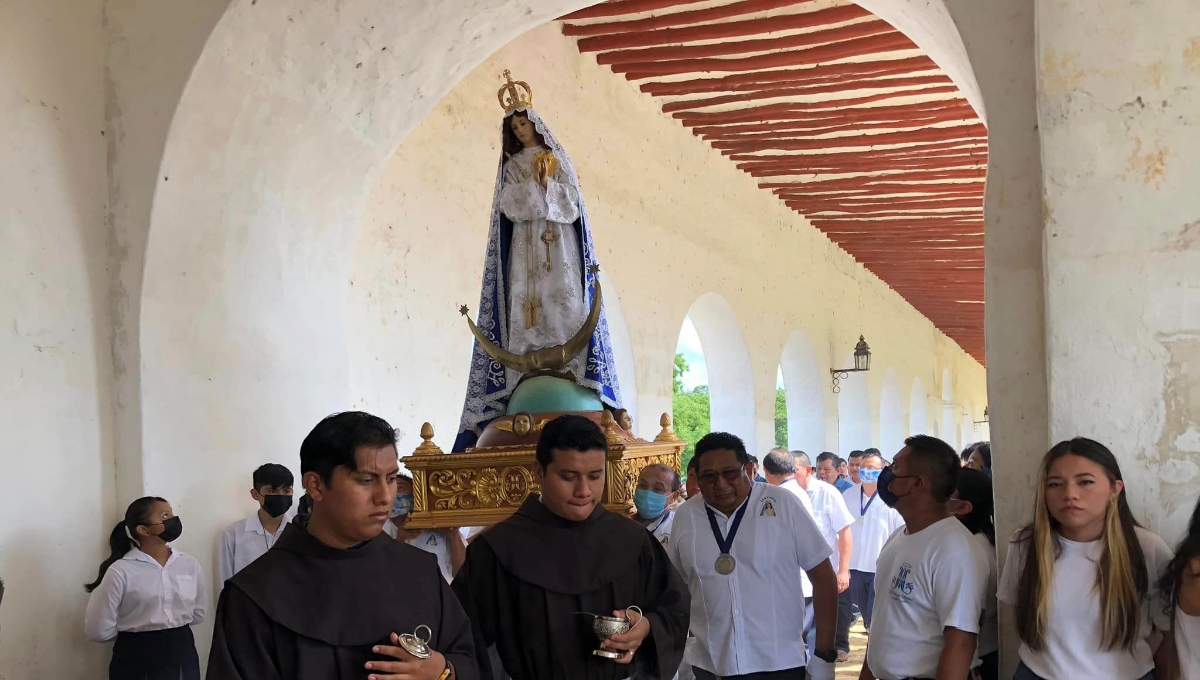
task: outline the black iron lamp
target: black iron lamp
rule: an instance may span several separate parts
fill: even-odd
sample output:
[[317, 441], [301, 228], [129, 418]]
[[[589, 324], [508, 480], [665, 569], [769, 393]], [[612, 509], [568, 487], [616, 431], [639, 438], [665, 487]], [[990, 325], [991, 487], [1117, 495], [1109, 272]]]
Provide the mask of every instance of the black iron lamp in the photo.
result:
[[840, 381], [847, 378], [850, 373], [870, 371], [871, 355], [870, 349], [865, 340], [864, 336], [860, 335], [860, 338], [855, 348], [854, 355], [854, 368], [830, 369], [832, 380], [832, 390], [835, 394], [840, 392]]

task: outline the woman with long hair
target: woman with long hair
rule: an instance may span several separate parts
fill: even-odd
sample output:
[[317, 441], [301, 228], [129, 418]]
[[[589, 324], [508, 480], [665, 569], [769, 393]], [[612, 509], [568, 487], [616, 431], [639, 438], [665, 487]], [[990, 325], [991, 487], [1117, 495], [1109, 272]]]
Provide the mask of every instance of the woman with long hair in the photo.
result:
[[1022, 642], [1019, 652], [1021, 662], [1014, 680], [1077, 678], [1133, 680], [1156, 678], [1154, 671], [1174, 655], [1174, 644], [1154, 645], [1171, 626], [1155, 585], [1171, 559], [1171, 551], [1161, 538], [1137, 525], [1128, 506], [1122, 474], [1115, 456], [1104, 445], [1089, 439], [1079, 438], [1057, 444], [1045, 456], [1040, 467], [1032, 523], [1017, 533], [1010, 546], [998, 593], [1000, 600], [1014, 607], [1018, 634]]
[[1178, 546], [1176, 553], [1159, 582], [1159, 587], [1165, 600], [1167, 612], [1173, 617], [1174, 637], [1183, 680], [1200, 680], [1200, 501], [1198, 501], [1192, 514], [1187, 534]]
[[182, 532], [181, 522], [167, 501], [156, 497], [142, 497], [128, 506], [124, 519], [115, 526], [109, 538], [111, 554], [100, 566], [96, 580], [84, 586], [90, 594], [85, 621], [85, 634], [91, 642], [116, 640], [109, 668], [109, 680], [200, 680], [199, 660], [190, 626], [201, 622], [205, 618], [207, 594], [200, 564], [195, 558], [169, 546]]
[[947, 505], [949, 509], [972, 534], [978, 545], [979, 550], [986, 556], [989, 569], [988, 585], [977, 644], [977, 651], [979, 675], [982, 680], [998, 680], [998, 627], [996, 594], [997, 586], [997, 565], [995, 549], [994, 502], [991, 478], [981, 471], [971, 468], [964, 468], [960, 472], [956, 489]]

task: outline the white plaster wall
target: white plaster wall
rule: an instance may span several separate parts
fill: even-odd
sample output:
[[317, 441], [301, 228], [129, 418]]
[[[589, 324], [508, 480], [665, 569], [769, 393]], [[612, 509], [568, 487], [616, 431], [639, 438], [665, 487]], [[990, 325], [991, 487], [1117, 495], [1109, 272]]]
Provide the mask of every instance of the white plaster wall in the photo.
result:
[[906, 436], [906, 428], [904, 404], [899, 381], [894, 370], [889, 368], [886, 373], [880, 399], [879, 426], [880, 435], [878, 448], [890, 458], [903, 447], [903, 443]]
[[788, 425], [788, 447], [792, 450], [802, 450], [808, 452], [813, 459], [826, 448], [825, 414], [825, 394], [828, 390], [828, 372], [819, 365], [816, 352], [803, 330], [796, 330], [789, 337], [781, 356], [780, 369], [783, 375]]
[[0, 617], [0, 676], [12, 680], [100, 677], [106, 664], [104, 648], [84, 641], [82, 623], [87, 597], [81, 585], [93, 579], [113, 523], [112, 363], [107, 298], [108, 241], [106, 193], [103, 1], [97, 0], [48, 0], [0, 3], [0, 217], [0, 386], [0, 431], [5, 432], [2, 450], [4, 491], [0, 496], [0, 574], [7, 584]]
[[1139, 520], [1173, 542], [1182, 534], [1200, 490], [1200, 314], [1200, 193], [1200, 5], [1191, 0], [1163, 0], [1145, 4], [1100, 0], [1098, 2], [1038, 2], [1039, 112], [1042, 133], [1046, 223], [1047, 343], [1050, 372], [1050, 430], [1052, 441], [1085, 434], [1106, 443], [1120, 459], [1132, 507]]
[[[739, 433], [755, 451], [768, 445], [773, 437], [775, 379], [782, 346], [801, 327], [813, 345], [819, 391], [826, 428], [810, 446], [817, 450], [837, 443], [838, 401], [829, 388], [828, 368], [845, 359], [862, 332], [873, 345], [875, 371], [850, 377], [861, 384], [859, 449], [870, 444], [887, 366], [906, 379], [935, 375], [937, 365], [951, 365], [964, 376], [964, 390], [982, 394], [984, 371], [902, 299], [727, 162], [659, 111], [654, 101], [584, 56], [551, 24], [524, 35], [484, 62], [443, 98], [398, 149], [369, 196], [353, 253], [350, 293], [352, 392], [361, 404], [407, 415], [398, 425], [412, 436], [423, 420], [434, 422], [441, 446], [450, 445], [459, 414], [469, 337], [456, 306], [476, 305], [502, 116], [494, 97], [504, 67], [534, 86], [536, 107], [567, 148], [581, 176], [601, 265], [619, 293], [631, 343], [640, 406], [634, 418], [641, 433], [656, 434], [658, 416], [670, 409], [671, 371], [680, 320], [689, 314], [704, 345], [713, 396], [713, 424]], [[417, 357], [421, 367], [395, 368], [407, 356]]]

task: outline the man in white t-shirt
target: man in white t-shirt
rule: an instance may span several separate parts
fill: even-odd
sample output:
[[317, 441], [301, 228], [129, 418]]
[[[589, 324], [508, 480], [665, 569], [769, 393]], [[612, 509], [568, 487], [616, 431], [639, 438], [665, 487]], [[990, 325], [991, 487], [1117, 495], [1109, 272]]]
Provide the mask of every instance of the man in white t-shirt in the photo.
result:
[[[838, 653], [838, 662], [847, 661], [849, 650], [849, 628], [851, 621], [851, 602], [849, 596], [850, 568], [853, 546], [852, 527], [855, 520], [846, 505], [843, 495], [833, 486], [817, 478], [814, 473], [811, 458], [804, 451], [791, 451], [796, 470], [795, 477], [797, 483], [806, 490], [812, 501], [814, 516], [826, 540], [834, 550], [830, 560], [837, 574], [838, 592], [838, 616], [835, 643]], [[806, 637], [810, 650], [814, 642], [811, 629]], [[859, 471], [856, 460], [855, 475]]]
[[412, 479], [402, 473], [397, 478], [397, 494], [389, 521], [384, 524], [384, 531], [393, 538], [435, 555], [444, 579], [450, 583], [465, 560], [466, 544], [463, 532], [456, 528], [447, 528], [434, 531], [405, 529], [405, 525], [412, 509]]
[[[752, 675], [757, 680], [832, 679], [836, 652], [833, 645], [836, 616], [836, 577], [828, 561], [831, 550], [797, 494], [765, 484], [753, 484], [748, 474], [749, 457], [741, 439], [731, 434], [718, 432], [704, 436], [694, 447], [702, 496], [691, 499], [677, 510], [667, 554], [689, 587], [692, 598], [690, 628], [697, 642], [685, 652], [685, 663], [692, 665], [697, 680], [712, 680]], [[799, 572], [806, 571], [813, 584], [818, 648], [809, 662], [802, 643], [804, 601]]]
[[674, 514], [674, 507], [682, 493], [682, 483], [677, 471], [665, 464], [656, 463], [647, 465], [640, 472], [634, 496], [636, 514], [633, 519], [646, 528], [664, 547], [668, 545]]
[[851, 581], [849, 590], [852, 603], [862, 612], [864, 627], [869, 631], [872, 624], [873, 605], [876, 591], [875, 583], [876, 563], [881, 549], [888, 538], [905, 524], [898, 512], [878, 500], [876, 491], [878, 477], [884, 466], [882, 457], [878, 454], [864, 454], [860, 462], [859, 475], [863, 483], [849, 488], [843, 492], [843, 498], [848, 509], [855, 521], [851, 528], [854, 548], [850, 564]]
[[985, 555], [964, 525], [948, 511], [946, 504], [956, 488], [960, 467], [958, 455], [947, 443], [926, 434], [907, 438], [905, 446], [879, 478], [878, 497], [901, 514], [906, 526], [887, 541], [877, 561], [877, 590], [873, 624], [860, 680], [900, 680], [910, 678], [967, 678], [973, 661], [989, 573]]

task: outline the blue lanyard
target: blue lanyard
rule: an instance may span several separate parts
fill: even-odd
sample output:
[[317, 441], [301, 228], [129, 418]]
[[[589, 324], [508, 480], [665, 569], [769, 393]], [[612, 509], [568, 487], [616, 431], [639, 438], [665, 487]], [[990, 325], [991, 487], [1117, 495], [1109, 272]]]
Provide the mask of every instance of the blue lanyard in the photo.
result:
[[709, 521], [711, 529], [721, 554], [726, 555], [731, 554], [732, 545], [741, 522], [749, 503], [749, 497], [735, 514], [726, 537], [722, 537], [713, 510], [705, 503], [705, 508]]
[[873, 502], [878, 495], [878, 492], [871, 497], [869, 501], [863, 506], [863, 500], [865, 497], [865, 493], [860, 485], [860, 517], [864, 517]]

